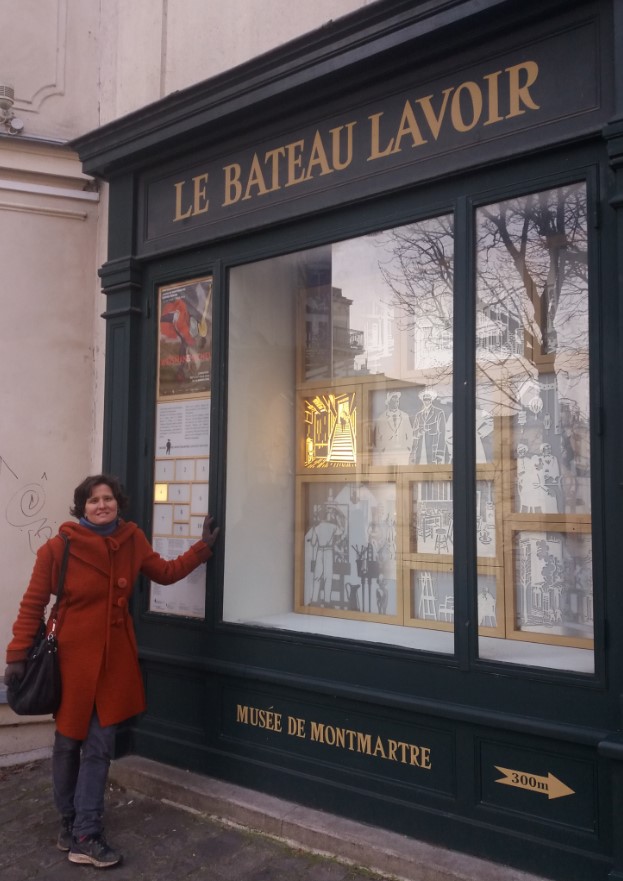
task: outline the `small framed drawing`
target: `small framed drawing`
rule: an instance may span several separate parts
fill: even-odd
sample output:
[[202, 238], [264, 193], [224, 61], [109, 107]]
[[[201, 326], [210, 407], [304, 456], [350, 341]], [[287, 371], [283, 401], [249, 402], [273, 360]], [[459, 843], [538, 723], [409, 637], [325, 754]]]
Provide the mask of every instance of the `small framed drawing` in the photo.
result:
[[[414, 558], [451, 562], [454, 554], [454, 510], [452, 470], [445, 470], [418, 480], [409, 479], [406, 497], [408, 509], [403, 518], [408, 530], [407, 553]], [[492, 479], [480, 479], [476, 485], [476, 515], [475, 519], [477, 556], [479, 563], [502, 563], [496, 559], [500, 549], [500, 515], [496, 502], [496, 481]]]
[[363, 481], [323, 477], [313, 480], [300, 480], [297, 487], [298, 513], [296, 611], [338, 617], [354, 617], [396, 623], [402, 618], [402, 602], [396, 562], [400, 552], [396, 527], [396, 483], [388, 481]]
[[[454, 629], [455, 619], [454, 569], [451, 564], [443, 563], [424, 562], [409, 564], [408, 573], [409, 579], [406, 615], [407, 623], [415, 626], [448, 631]], [[491, 567], [478, 568], [477, 603], [478, 631], [481, 636], [502, 636], [504, 632], [504, 601], [503, 592], [500, 588], [502, 571], [500, 567]]]
[[299, 397], [297, 435], [299, 439], [298, 448], [298, 470], [301, 474], [321, 471], [335, 473], [355, 472], [361, 460], [359, 433], [360, 409], [360, 395], [354, 386], [342, 386], [337, 391], [328, 385], [316, 391], [309, 391]]
[[443, 386], [395, 384], [388, 386], [385, 382], [381, 387], [368, 389], [366, 436], [370, 466], [407, 466], [434, 469], [452, 461], [452, 407], [451, 388]]
[[454, 517], [452, 471], [448, 469], [424, 479], [409, 480], [406, 501], [408, 508], [404, 515], [403, 520], [408, 531], [407, 551], [409, 556], [420, 559], [429, 559], [435, 562], [452, 562], [454, 547]]
[[532, 522], [519, 522], [517, 518], [506, 523], [506, 546], [510, 552], [506, 555], [506, 603], [507, 635], [511, 638], [591, 649], [593, 643], [594, 621], [591, 524], [587, 521], [551, 522], [530, 518]]
[[440, 630], [454, 630], [454, 570], [452, 565], [447, 563], [424, 563], [411, 564], [407, 570], [408, 576], [406, 623], [416, 626]]

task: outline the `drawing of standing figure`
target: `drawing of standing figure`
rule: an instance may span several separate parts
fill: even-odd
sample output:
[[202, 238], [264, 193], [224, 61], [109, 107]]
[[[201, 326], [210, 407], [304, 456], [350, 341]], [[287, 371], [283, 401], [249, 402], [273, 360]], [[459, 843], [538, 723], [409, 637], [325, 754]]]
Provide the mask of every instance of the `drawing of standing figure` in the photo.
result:
[[487, 586], [483, 584], [481, 592], [478, 595], [478, 607], [479, 625], [493, 627], [497, 626], [496, 615], [496, 601], [494, 596], [490, 591]]
[[324, 517], [312, 528], [309, 540], [312, 548], [311, 568], [313, 577], [312, 598], [312, 603], [326, 602], [327, 588], [330, 592], [333, 577], [334, 563], [334, 546], [344, 533], [344, 524], [340, 522], [340, 517], [337, 508], [331, 504], [326, 504], [324, 513]]
[[446, 419], [443, 410], [433, 404], [438, 394], [432, 389], [426, 387], [419, 395], [423, 406], [414, 416], [413, 427], [414, 441], [410, 459], [411, 463], [418, 464], [441, 464], [445, 462], [446, 442]]
[[373, 442], [376, 455], [376, 461], [380, 464], [384, 463], [395, 464], [408, 464], [411, 449], [413, 441], [413, 431], [410, 418], [406, 412], [400, 409], [400, 403], [401, 391], [394, 390], [387, 393], [385, 412], [375, 421]]

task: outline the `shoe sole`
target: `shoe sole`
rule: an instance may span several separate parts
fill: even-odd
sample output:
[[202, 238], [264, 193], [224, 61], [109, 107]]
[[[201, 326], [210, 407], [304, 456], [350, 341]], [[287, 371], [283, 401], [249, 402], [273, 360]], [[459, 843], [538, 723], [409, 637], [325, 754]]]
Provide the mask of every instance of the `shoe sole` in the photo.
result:
[[120, 858], [113, 861], [102, 861], [90, 856], [86, 854], [72, 852], [70, 851], [68, 855], [68, 860], [77, 864], [87, 864], [92, 865], [98, 868], [105, 868], [117, 865], [121, 862]]
[[59, 851], [64, 852], [69, 852], [70, 850], [70, 846], [64, 845], [58, 842], [57, 842], [56, 846]]

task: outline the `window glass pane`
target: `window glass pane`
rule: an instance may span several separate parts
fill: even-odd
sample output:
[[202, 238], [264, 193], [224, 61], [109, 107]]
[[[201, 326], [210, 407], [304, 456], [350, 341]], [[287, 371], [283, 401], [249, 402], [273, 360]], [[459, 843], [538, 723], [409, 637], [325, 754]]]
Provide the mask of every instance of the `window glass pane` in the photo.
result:
[[[586, 187], [581, 183], [486, 206], [477, 212], [476, 358], [477, 362], [476, 421], [483, 448], [476, 451], [477, 492], [479, 652], [483, 658], [589, 672], [593, 670], [593, 623], [589, 424], [588, 261]], [[483, 548], [483, 523], [489, 543]]]
[[453, 220], [447, 215], [388, 231], [233, 269], [230, 274], [227, 486], [224, 617], [228, 620], [448, 652], [454, 651], [452, 444]]

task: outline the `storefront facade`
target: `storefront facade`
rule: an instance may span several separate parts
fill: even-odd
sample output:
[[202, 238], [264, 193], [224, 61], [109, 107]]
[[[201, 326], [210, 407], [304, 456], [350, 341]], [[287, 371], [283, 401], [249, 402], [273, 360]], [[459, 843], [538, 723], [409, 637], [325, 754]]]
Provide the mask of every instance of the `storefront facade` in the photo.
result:
[[621, 721], [617, 537], [620, 525], [619, 311], [623, 148], [620, 82], [623, 18], [617, 2], [465, 3], [378, 3], [257, 60], [148, 107], [74, 142], [87, 172], [110, 182], [109, 259], [100, 272], [107, 298], [106, 466], [126, 481], [137, 517], [166, 556], [194, 541], [208, 507], [223, 527], [217, 555], [197, 577], [173, 588], [139, 584], [134, 613], [148, 695], [149, 712], [126, 729], [121, 748], [566, 881], [623, 878], [623, 854], [615, 832], [623, 795]]

